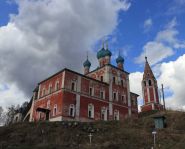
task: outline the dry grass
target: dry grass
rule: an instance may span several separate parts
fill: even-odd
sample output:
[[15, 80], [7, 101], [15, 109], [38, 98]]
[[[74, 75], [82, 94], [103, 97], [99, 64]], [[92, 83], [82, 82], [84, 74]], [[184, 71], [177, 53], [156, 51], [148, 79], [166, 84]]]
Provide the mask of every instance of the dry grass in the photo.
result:
[[[140, 115], [139, 119], [128, 119], [123, 122], [112, 121], [110, 122], [85, 123], [65, 122], [56, 122], [24, 123], [15, 124], [7, 127], [0, 128], [0, 149], [147, 149], [151, 148], [153, 141], [152, 135], [151, 133], [154, 127], [153, 116], [160, 113], [153, 113]], [[157, 130], [157, 148], [164, 149], [185, 149], [185, 112], [170, 111], [162, 112], [167, 118], [167, 128], [161, 130]], [[88, 136], [89, 132], [93, 132], [92, 145], [89, 145], [89, 140]]]

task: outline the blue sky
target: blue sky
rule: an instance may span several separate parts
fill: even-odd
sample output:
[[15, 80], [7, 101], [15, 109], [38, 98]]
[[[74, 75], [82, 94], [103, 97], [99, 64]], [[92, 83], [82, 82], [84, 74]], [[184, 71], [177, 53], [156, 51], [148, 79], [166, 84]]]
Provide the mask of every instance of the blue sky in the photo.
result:
[[[14, 2], [14, 0], [4, 0], [0, 2], [0, 38], [0, 51], [2, 62], [0, 60], [0, 66], [4, 68], [0, 74], [3, 78], [0, 84], [0, 97], [4, 99], [0, 103], [7, 106], [18, 90], [22, 91], [17, 98], [14, 103], [20, 103], [26, 99], [29, 100], [36, 83], [48, 76], [56, 72], [64, 67], [68, 67], [77, 71], [81, 71], [81, 65], [85, 59], [86, 55], [86, 51], [89, 51], [89, 58], [93, 64], [93, 68], [97, 67], [96, 53], [101, 46], [102, 37], [108, 39], [109, 47], [113, 54], [112, 63], [115, 64], [115, 59], [119, 50], [125, 59], [125, 67], [126, 71], [130, 72], [131, 90], [141, 95], [141, 80], [144, 67], [144, 55], [147, 55], [158, 80], [158, 84], [164, 83], [166, 88], [166, 95], [169, 101], [169, 107], [176, 107], [182, 104], [181, 109], [185, 105], [182, 88], [185, 83], [183, 79], [184, 65], [180, 65], [183, 60], [185, 45], [185, 20], [183, 19], [185, 14], [185, 0], [132, 0], [124, 1], [115, 0], [89, 1], [79, 0], [79, 2], [70, 2], [66, 0], [61, 1], [51, 0], [53, 1], [44, 0], [20, 1]], [[77, 59], [73, 59], [73, 55], [82, 55]], [[48, 61], [46, 63], [43, 57], [47, 57]], [[181, 84], [175, 84], [172, 82], [181, 82]], [[2, 89], [6, 90], [3, 93]]]

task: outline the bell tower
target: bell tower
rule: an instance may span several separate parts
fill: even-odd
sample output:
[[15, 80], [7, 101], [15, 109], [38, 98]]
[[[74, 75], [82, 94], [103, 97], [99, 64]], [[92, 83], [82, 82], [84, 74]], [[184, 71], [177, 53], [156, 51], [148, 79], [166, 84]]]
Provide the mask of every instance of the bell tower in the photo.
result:
[[143, 77], [142, 84], [142, 90], [143, 94], [144, 104], [141, 108], [141, 110], [142, 112], [154, 110], [161, 110], [163, 109], [163, 105], [161, 105], [159, 99], [158, 88], [157, 81], [154, 75], [148, 62], [147, 57], [145, 57], [145, 65]]

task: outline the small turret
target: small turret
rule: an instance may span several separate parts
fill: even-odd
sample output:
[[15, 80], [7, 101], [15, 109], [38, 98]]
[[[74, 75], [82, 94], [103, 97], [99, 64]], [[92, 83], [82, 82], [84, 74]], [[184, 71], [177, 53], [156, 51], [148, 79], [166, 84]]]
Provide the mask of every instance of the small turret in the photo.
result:
[[87, 60], [83, 63], [84, 69], [84, 74], [90, 73], [89, 72], [91, 64], [89, 60], [88, 59], [88, 53], [87, 55]]
[[117, 67], [120, 69], [124, 69], [124, 58], [120, 56], [120, 52], [119, 51], [119, 55], [117, 59], [116, 58]]
[[103, 41], [102, 46], [101, 51], [100, 49], [97, 53], [97, 57], [99, 62], [99, 66], [102, 67], [104, 64], [105, 51], [106, 51], [104, 47], [104, 43]]

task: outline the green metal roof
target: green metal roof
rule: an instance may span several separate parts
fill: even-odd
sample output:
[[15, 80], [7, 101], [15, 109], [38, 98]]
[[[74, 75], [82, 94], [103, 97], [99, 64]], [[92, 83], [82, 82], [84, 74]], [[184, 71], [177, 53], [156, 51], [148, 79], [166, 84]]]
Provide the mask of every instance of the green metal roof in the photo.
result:
[[117, 59], [116, 60], [117, 63], [123, 63], [124, 62], [124, 58], [119, 55]]
[[90, 61], [87, 59], [83, 64], [84, 67], [90, 67], [91, 65]]

